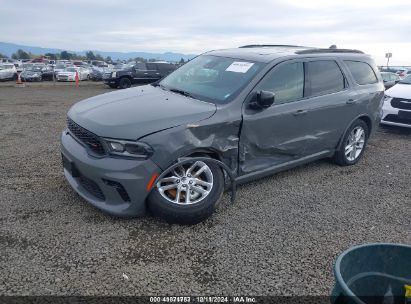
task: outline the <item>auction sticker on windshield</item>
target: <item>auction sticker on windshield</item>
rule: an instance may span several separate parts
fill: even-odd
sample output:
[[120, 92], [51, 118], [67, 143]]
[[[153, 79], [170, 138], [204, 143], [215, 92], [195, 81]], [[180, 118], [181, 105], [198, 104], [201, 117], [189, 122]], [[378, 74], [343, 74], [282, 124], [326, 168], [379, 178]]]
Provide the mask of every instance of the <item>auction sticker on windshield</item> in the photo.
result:
[[227, 67], [226, 71], [234, 72], [239, 73], [246, 73], [254, 64], [255, 63], [245, 62], [234, 62], [228, 67]]

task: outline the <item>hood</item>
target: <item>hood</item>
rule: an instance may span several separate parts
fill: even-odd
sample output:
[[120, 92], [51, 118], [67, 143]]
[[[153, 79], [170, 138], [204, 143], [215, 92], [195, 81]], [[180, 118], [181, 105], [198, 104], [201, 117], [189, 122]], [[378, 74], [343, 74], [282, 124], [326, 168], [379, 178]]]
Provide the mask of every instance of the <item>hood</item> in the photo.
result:
[[77, 75], [76, 74], [76, 72], [59, 72], [58, 75], [73, 76]]
[[25, 75], [32, 75], [36, 74], [40, 75], [43, 73], [40, 71], [23, 71], [22, 74]]
[[216, 112], [216, 106], [213, 104], [190, 98], [149, 85], [129, 89], [107, 93], [84, 100], [74, 105], [69, 111], [68, 116], [79, 125], [99, 136], [104, 137], [128, 140], [136, 140], [146, 135], [166, 129], [185, 124], [197, 122], [211, 117]]
[[411, 99], [411, 84], [404, 84], [398, 83], [389, 89], [385, 91], [385, 94], [391, 97], [394, 97], [407, 99]]

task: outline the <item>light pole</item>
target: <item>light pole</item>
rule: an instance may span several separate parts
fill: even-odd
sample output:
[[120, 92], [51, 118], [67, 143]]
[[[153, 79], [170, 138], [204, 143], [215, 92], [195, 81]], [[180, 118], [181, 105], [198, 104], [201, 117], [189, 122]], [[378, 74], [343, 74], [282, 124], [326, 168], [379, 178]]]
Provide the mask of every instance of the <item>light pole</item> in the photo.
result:
[[392, 53], [386, 53], [385, 56], [387, 59], [387, 69], [389, 65], [389, 61], [392, 56]]

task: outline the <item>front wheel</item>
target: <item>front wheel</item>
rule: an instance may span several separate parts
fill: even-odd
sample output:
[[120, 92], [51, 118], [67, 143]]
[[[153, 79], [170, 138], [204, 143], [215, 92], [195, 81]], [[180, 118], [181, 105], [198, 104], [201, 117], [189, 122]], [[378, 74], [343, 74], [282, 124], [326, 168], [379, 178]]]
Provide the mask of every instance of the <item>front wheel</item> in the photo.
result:
[[211, 216], [215, 209], [215, 205], [222, 195], [224, 188], [224, 176], [222, 171], [219, 166], [213, 163], [204, 161], [193, 161], [193, 163], [184, 164], [166, 173], [163, 178], [158, 181], [148, 198], [148, 206], [154, 216], [158, 216], [169, 223], [187, 224], [186, 225], [196, 224]]
[[119, 83], [119, 87], [122, 89], [130, 88], [131, 87], [131, 83], [130, 79], [126, 78], [121, 78]]
[[342, 166], [346, 166], [356, 164], [360, 159], [365, 149], [369, 134], [368, 126], [363, 120], [359, 119], [353, 123], [347, 131], [343, 139], [340, 149], [335, 153], [334, 160], [336, 163]]

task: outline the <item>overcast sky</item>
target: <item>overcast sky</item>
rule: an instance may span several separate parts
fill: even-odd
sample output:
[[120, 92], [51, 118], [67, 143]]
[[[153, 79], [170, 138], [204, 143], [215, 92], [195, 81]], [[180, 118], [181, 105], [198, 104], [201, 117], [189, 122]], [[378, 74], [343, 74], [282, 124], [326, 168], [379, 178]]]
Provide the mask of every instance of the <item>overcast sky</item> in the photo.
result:
[[385, 64], [385, 52], [393, 52], [392, 65], [411, 65], [411, 0], [286, 0], [282, 1], [272, 0], [146, 0], [117, 0], [113, 1], [93, 0], [0, 0], [0, 41], [27, 45], [75, 50], [134, 51], [164, 52], [169, 51], [196, 54], [212, 49], [235, 47], [246, 44], [289, 44], [325, 47], [335, 44], [339, 47], [360, 49], [374, 56], [378, 64]]

